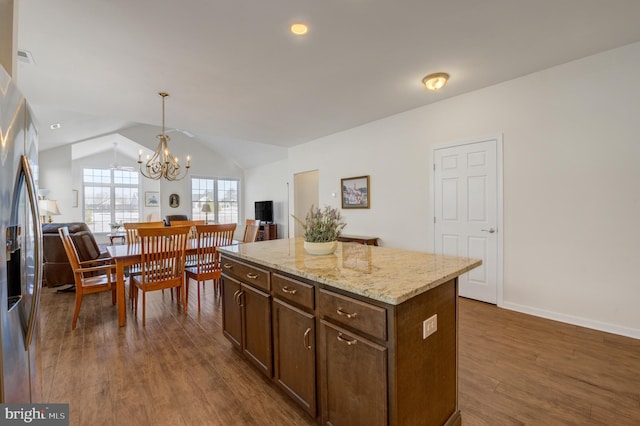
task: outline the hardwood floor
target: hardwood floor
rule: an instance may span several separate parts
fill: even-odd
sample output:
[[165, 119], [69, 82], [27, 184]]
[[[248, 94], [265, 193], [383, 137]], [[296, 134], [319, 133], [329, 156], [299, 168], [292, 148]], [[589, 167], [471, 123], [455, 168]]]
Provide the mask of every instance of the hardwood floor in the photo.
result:
[[495, 306], [460, 298], [460, 312], [459, 403], [464, 425], [640, 425], [640, 340], [632, 339], [497, 308]]
[[[41, 303], [40, 332], [45, 402], [70, 402], [70, 425], [311, 425], [316, 423], [241, 357], [222, 335], [220, 298], [215, 298], [210, 282], [203, 294], [201, 314], [197, 312], [196, 291], [190, 291], [189, 311], [186, 317], [167, 291], [149, 293], [146, 329], [128, 308], [127, 327], [117, 327], [117, 309], [111, 305], [110, 294], [96, 294], [85, 298], [76, 331], [71, 331], [74, 295], [45, 288]], [[640, 425], [640, 341], [546, 320], [496, 308], [479, 302], [460, 299], [460, 320], [459, 401], [464, 425]]]

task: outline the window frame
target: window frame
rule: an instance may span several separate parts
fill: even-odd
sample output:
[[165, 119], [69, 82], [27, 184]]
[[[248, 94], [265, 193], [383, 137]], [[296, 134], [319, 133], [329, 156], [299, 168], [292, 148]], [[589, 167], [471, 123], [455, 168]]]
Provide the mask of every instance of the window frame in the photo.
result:
[[[142, 190], [142, 181], [137, 171], [122, 170], [100, 167], [82, 167], [82, 217], [84, 221], [94, 234], [106, 234], [112, 232], [110, 227], [105, 230], [104, 221], [97, 222], [100, 229], [99, 231], [95, 221], [87, 221], [87, 210], [97, 211], [94, 209], [87, 209], [87, 187], [93, 187], [108, 188], [109, 194], [109, 224], [116, 223], [121, 223], [125, 221], [138, 221], [143, 211], [140, 195]], [[137, 194], [137, 199], [136, 210], [129, 209], [120, 211], [127, 212], [137, 212], [137, 220], [134, 215], [128, 214], [129, 218], [125, 218], [121, 220], [116, 219], [119, 209], [116, 208], [118, 204], [116, 202], [118, 189], [134, 190], [131, 195]], [[86, 181], [86, 170], [92, 170], [109, 173], [109, 183]], [[130, 179], [133, 175], [137, 176], [137, 183], [132, 184], [128, 183], [117, 182], [116, 172], [124, 172], [133, 174], [127, 178]]]
[[[190, 197], [191, 215], [193, 220], [203, 220], [208, 217], [208, 223], [239, 223], [241, 215], [240, 198], [241, 200], [241, 180], [237, 177], [219, 177], [197, 176], [190, 176]], [[219, 186], [219, 182], [234, 182], [236, 185], [235, 214], [236, 216], [235, 221], [230, 221], [220, 222], [220, 201], [218, 197], [220, 191]], [[207, 187], [205, 191], [211, 191], [213, 195], [209, 202], [212, 203], [213, 211], [207, 214], [201, 212], [200, 209], [203, 202], [199, 199], [194, 199], [194, 180], [200, 180], [212, 183], [212, 188]]]

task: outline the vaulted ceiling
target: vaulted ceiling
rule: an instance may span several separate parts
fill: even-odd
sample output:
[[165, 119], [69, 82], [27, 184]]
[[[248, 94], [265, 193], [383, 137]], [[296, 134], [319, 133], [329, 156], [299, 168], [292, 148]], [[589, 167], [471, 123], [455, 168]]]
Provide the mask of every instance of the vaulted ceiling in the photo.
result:
[[[246, 167], [285, 157], [286, 148], [398, 113], [640, 40], [640, 0], [444, 0], [236, 0], [232, 1], [212, 0], [109, 0], [18, 0], [17, 47], [32, 54], [35, 63], [19, 63], [17, 79], [41, 123], [40, 149], [84, 140], [138, 124], [161, 125], [161, 90], [171, 93], [166, 103], [166, 127], [190, 131], [197, 140]], [[451, 75], [448, 85], [438, 93], [428, 92], [420, 85], [425, 74], [442, 71]], [[298, 38], [289, 32], [289, 25], [300, 20], [309, 24], [309, 34]], [[48, 130], [51, 123], [61, 123], [60, 130]]]

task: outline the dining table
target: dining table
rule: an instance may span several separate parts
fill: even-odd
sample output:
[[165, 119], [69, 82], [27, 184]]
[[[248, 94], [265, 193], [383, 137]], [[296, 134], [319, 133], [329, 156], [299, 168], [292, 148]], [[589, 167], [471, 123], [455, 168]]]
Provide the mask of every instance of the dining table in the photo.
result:
[[[137, 244], [111, 245], [106, 247], [108, 254], [114, 261], [116, 268], [116, 286], [118, 314], [118, 323], [120, 327], [126, 325], [126, 315], [125, 286], [124, 284], [126, 267], [135, 265], [141, 263], [142, 259], [141, 245]], [[185, 256], [196, 255], [198, 247], [197, 239], [188, 239]], [[231, 244], [238, 244], [238, 241], [233, 240]]]

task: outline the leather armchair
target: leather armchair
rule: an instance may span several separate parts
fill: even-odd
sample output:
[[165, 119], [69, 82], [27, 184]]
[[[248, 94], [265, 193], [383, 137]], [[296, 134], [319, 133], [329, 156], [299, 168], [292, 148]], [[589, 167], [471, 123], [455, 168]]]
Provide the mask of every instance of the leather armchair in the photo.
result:
[[72, 285], [75, 283], [73, 271], [71, 267], [61, 239], [58, 230], [61, 227], [67, 226], [81, 261], [94, 260], [100, 258], [105, 258], [109, 257], [108, 253], [102, 252], [89, 228], [85, 223], [79, 222], [72, 223], [51, 223], [42, 225], [43, 235], [43, 255], [44, 259], [43, 278], [43, 285], [50, 287], [65, 285]]
[[183, 221], [185, 220], [189, 220], [188, 216], [186, 215], [167, 215], [164, 220], [165, 226], [171, 226], [171, 221], [174, 220], [179, 220]]

